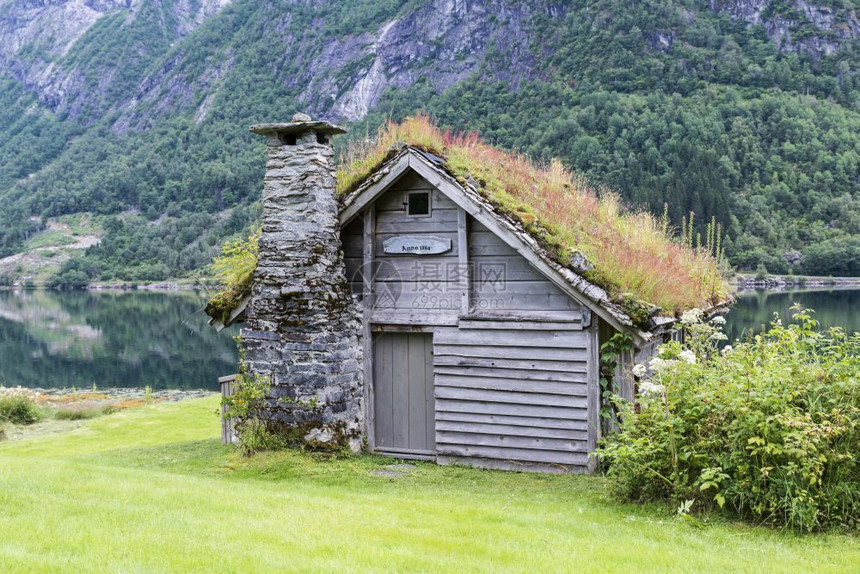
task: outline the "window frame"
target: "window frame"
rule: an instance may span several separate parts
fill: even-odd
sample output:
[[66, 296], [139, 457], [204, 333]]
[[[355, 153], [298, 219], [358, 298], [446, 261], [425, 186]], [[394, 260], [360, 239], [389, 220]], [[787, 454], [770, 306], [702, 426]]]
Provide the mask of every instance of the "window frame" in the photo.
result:
[[[429, 190], [418, 190], [414, 191], [411, 191], [407, 193], [405, 209], [407, 217], [432, 217], [432, 192]], [[427, 213], [411, 213], [410, 210], [411, 203], [410, 201], [411, 197], [417, 195], [427, 195]]]

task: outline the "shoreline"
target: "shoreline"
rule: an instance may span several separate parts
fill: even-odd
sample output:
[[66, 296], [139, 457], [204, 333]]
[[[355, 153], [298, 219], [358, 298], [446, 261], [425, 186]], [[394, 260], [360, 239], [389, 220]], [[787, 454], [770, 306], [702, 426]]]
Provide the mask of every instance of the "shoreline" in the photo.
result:
[[65, 289], [61, 290], [53, 289], [47, 289], [43, 285], [39, 285], [28, 287], [18, 284], [7, 286], [0, 286], [0, 291], [50, 291], [55, 293], [81, 291], [144, 291], [167, 292], [194, 291], [201, 291], [206, 292], [215, 285], [205, 285], [197, 283], [159, 282], [155, 283], [138, 284], [134, 283], [95, 283], [79, 289]]
[[45, 397], [91, 399], [98, 398], [102, 400], [123, 400], [149, 398], [162, 402], [174, 402], [187, 399], [201, 398], [216, 394], [220, 391], [204, 389], [177, 389], [147, 390], [147, 388], [133, 387], [124, 388], [120, 387], [113, 387], [89, 389], [77, 388], [52, 388], [6, 387], [6, 389], [15, 388], [22, 388]]
[[757, 278], [751, 275], [738, 275], [729, 281], [739, 292], [757, 290], [763, 290], [785, 291], [797, 289], [818, 289], [822, 290], [845, 289], [860, 289], [860, 277], [832, 277], [810, 276], [790, 276], [774, 275], [763, 278]]

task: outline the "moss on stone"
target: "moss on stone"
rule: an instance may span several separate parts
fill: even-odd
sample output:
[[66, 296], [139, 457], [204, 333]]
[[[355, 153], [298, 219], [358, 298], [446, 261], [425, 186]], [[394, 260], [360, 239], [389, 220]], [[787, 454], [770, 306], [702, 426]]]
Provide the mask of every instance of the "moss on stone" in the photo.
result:
[[225, 286], [211, 297], [208, 301], [204, 311], [210, 317], [223, 323], [227, 323], [232, 312], [237, 308], [244, 298], [251, 294], [252, 281], [250, 276], [247, 281], [240, 284]]

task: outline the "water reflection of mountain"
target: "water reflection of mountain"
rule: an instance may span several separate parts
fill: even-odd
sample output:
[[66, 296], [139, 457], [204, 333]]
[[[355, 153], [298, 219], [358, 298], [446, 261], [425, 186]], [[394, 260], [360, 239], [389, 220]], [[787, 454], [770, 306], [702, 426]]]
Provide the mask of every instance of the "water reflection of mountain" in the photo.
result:
[[75, 320], [81, 319], [74, 317], [66, 311], [57, 299], [44, 292], [15, 292], [6, 297], [0, 296], [0, 319], [19, 323], [26, 326], [28, 334], [35, 340], [45, 344], [31, 351], [31, 357], [37, 358], [45, 355], [89, 358], [95, 355], [101, 342], [101, 330]]
[[[61, 293], [0, 291], [0, 384], [34, 387], [108, 387], [199, 388], [217, 389], [217, 377], [235, 372], [237, 359], [232, 333], [217, 333], [207, 325], [200, 294], [190, 292], [172, 293], [132, 292], [77, 292]], [[850, 331], [860, 331], [860, 290], [840, 291], [755, 292], [742, 294], [727, 318], [726, 332], [734, 340], [744, 333], [757, 332], [779, 312], [784, 322], [789, 319], [788, 307], [797, 302], [816, 310], [816, 316], [824, 326], [836, 325]]]
[[785, 325], [791, 320], [790, 307], [796, 303], [815, 310], [815, 318], [825, 327], [838, 326], [849, 332], [860, 331], [860, 290], [806, 290], [775, 292], [765, 290], [741, 293], [727, 317], [726, 333], [734, 340], [747, 334], [759, 332], [774, 319], [774, 313], [778, 313]]
[[217, 388], [216, 377], [235, 372], [237, 356], [230, 333], [216, 333], [206, 325], [206, 319], [201, 310], [204, 301], [198, 293], [102, 292], [81, 292], [59, 293], [0, 291], [0, 384], [36, 387], [89, 387], [93, 385], [129, 387], [150, 385], [154, 388]]

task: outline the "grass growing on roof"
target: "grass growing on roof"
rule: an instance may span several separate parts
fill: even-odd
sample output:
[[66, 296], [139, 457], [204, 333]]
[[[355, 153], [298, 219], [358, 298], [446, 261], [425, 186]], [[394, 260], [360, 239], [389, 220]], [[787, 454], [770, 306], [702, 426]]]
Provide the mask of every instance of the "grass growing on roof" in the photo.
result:
[[261, 229], [256, 226], [247, 238], [241, 238], [225, 242], [222, 246], [222, 255], [213, 259], [212, 270], [222, 286], [208, 301], [205, 311], [209, 316], [220, 320], [226, 323], [231, 312], [238, 306], [242, 299], [251, 293], [253, 274], [258, 262], [259, 241]]
[[389, 157], [392, 147], [402, 142], [444, 157], [447, 169], [464, 184], [470, 178], [478, 183], [480, 193], [502, 211], [519, 219], [528, 231], [545, 245], [560, 263], [568, 264], [573, 253], [581, 251], [595, 267], [585, 275], [588, 279], [607, 289], [614, 298], [632, 300], [657, 305], [669, 312], [698, 307], [708, 307], [726, 299], [730, 290], [718, 263], [705, 249], [693, 249], [669, 237], [658, 220], [647, 212], [623, 210], [618, 195], [604, 191], [599, 194], [582, 178], [571, 173], [557, 161], [545, 166], [536, 165], [523, 155], [502, 151], [486, 143], [473, 133], [461, 134], [440, 130], [426, 116], [416, 116], [399, 124], [389, 123], [380, 129], [374, 141], [358, 141], [344, 153], [337, 173], [338, 193], [345, 194], [354, 189]]

